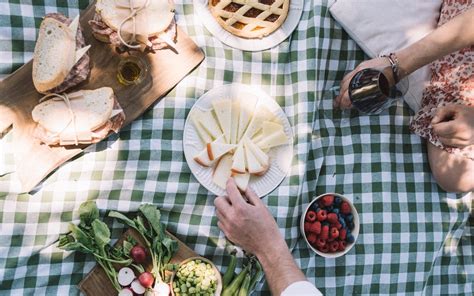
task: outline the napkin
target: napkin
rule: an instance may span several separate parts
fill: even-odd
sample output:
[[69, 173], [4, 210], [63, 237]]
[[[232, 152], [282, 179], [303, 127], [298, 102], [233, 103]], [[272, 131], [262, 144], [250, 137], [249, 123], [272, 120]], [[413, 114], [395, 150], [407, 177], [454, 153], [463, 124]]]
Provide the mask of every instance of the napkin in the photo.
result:
[[[334, 18], [363, 50], [369, 56], [373, 58], [382, 54], [386, 54], [402, 49], [419, 40], [436, 28], [441, 8], [442, 0], [425, 0], [421, 1], [405, 0], [337, 0], [330, 8], [330, 13]], [[429, 66], [425, 66], [412, 73], [408, 78], [409, 86], [404, 98], [409, 107], [416, 112], [421, 106], [421, 99], [424, 88], [428, 85], [430, 78]]]

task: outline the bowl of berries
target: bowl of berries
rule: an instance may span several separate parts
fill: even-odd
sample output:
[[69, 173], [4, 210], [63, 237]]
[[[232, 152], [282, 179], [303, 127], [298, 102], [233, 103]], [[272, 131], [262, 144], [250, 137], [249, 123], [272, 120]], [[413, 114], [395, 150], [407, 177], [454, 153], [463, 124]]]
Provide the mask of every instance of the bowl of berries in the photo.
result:
[[307, 207], [302, 216], [300, 225], [301, 231], [306, 242], [310, 248], [320, 256], [328, 258], [336, 258], [344, 255], [353, 247], [358, 236], [360, 227], [358, 212], [351, 202], [345, 197], [336, 193], [325, 193], [315, 198]]

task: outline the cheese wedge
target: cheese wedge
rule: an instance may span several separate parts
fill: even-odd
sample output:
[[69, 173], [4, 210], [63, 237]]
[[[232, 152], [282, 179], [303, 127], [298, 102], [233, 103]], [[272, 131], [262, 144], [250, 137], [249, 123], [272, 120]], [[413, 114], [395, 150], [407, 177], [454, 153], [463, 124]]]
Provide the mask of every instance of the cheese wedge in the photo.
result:
[[214, 171], [213, 176], [213, 182], [218, 186], [223, 189], [226, 189], [226, 183], [229, 177], [231, 177], [232, 157], [231, 155], [227, 154], [222, 157], [219, 161]]
[[242, 191], [246, 191], [247, 188], [249, 183], [250, 178], [250, 174], [249, 173], [245, 173], [243, 174], [233, 174], [232, 176], [238, 188]]
[[191, 119], [198, 135], [199, 137], [205, 145], [213, 141], [211, 134], [206, 131], [208, 130], [205, 129], [197, 118], [197, 116], [192, 116]]
[[214, 141], [215, 142], [209, 143], [207, 145], [207, 149], [208, 155], [210, 160], [214, 160], [219, 158], [223, 155], [229, 152], [234, 149], [235, 149], [236, 145], [232, 144], [222, 143], [222, 140], [223, 139], [219, 138]]
[[265, 107], [263, 106], [259, 106], [261, 107], [258, 107], [247, 129], [244, 134], [246, 137], [250, 138], [258, 132], [259, 132], [262, 127], [264, 121], [272, 121], [274, 118], [276, 116]]
[[193, 114], [193, 121], [199, 122], [204, 129], [210, 134], [213, 139], [217, 139], [218, 138], [222, 135], [222, 131], [219, 126], [211, 111], [212, 110], [205, 111], [201, 111], [203, 110], [196, 109]]
[[269, 165], [269, 156], [259, 147], [252, 141], [246, 137], [243, 138], [244, 143], [255, 157], [261, 165], [266, 169]]
[[278, 146], [288, 144], [289, 140], [287, 136], [283, 131], [279, 131], [269, 136], [264, 138], [255, 144], [259, 147], [264, 150], [272, 148]]
[[257, 158], [253, 153], [249, 146], [244, 143], [244, 147], [246, 159], [246, 163], [247, 171], [251, 174], [257, 175], [261, 175], [265, 173], [267, 169], [261, 164], [260, 163]]
[[77, 15], [69, 25], [69, 28], [73, 34], [74, 39], [75, 41], [76, 37], [79, 25], [79, 15]]
[[88, 45], [82, 48], [77, 50], [75, 56], [75, 61], [76, 63], [84, 56], [91, 46], [92, 45]]
[[230, 138], [230, 143], [233, 144], [237, 144], [238, 142], [237, 138], [239, 119], [241, 106], [240, 108], [240, 101], [236, 100], [232, 102], [232, 112], [231, 119]]
[[281, 131], [282, 133], [284, 130], [284, 128], [282, 124], [274, 122], [269, 121], [265, 121], [262, 125], [262, 133], [264, 137], [267, 137], [273, 134]]
[[[209, 155], [207, 149], [207, 144], [206, 146], [203, 150], [193, 157], [194, 160], [199, 164], [203, 166], [208, 167], [212, 166], [217, 160], [218, 159], [211, 160], [210, 158], [209, 160]], [[221, 142], [219, 143], [224, 143], [224, 139], [222, 136], [215, 141]]]
[[238, 126], [237, 139], [239, 140], [241, 139], [251, 120], [254, 114], [255, 109], [258, 99], [258, 98], [251, 96], [248, 97], [243, 99], [241, 103], [241, 107]]
[[232, 167], [231, 169], [233, 173], [242, 174], [246, 173], [245, 150], [244, 152], [243, 142], [241, 142], [238, 146], [233, 156], [233, 162]]
[[230, 99], [225, 99], [221, 100], [216, 100], [212, 102], [213, 108], [222, 131], [224, 134], [227, 143], [230, 143], [231, 133], [232, 110], [232, 103]]

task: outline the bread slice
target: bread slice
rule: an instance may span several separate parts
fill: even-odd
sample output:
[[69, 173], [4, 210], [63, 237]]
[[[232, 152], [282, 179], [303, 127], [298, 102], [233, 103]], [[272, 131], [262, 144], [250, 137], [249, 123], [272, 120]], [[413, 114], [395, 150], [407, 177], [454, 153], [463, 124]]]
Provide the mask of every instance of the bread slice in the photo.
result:
[[[148, 5], [145, 9], [139, 11], [135, 19], [136, 23], [136, 33], [147, 38], [158, 34], [166, 30], [171, 23], [174, 17], [174, 5], [173, 1], [165, 0], [149, 0]], [[109, 27], [115, 31], [118, 31], [121, 22], [130, 15], [130, 0], [97, 0], [96, 7], [96, 12], [100, 15], [102, 19]], [[131, 20], [126, 22], [122, 28], [122, 33], [124, 37], [133, 33], [133, 22]], [[133, 2], [135, 10], [143, 6], [147, 0], [134, 0]]]
[[103, 87], [95, 90], [83, 90], [69, 94], [71, 108], [75, 117], [75, 128], [71, 121], [71, 114], [65, 102], [61, 99], [54, 98], [43, 102], [34, 107], [32, 114], [33, 120], [42, 126], [46, 130], [52, 133], [60, 133], [63, 135], [79, 133], [87, 133], [93, 131], [106, 123], [111, 116], [114, 104], [114, 94], [112, 88], [108, 87]]
[[213, 182], [218, 186], [223, 189], [226, 189], [226, 185], [227, 181], [231, 176], [232, 156], [228, 154], [225, 154], [219, 161], [213, 174]]
[[45, 18], [41, 24], [37, 41], [34, 52], [32, 77], [35, 87], [39, 92], [43, 93], [61, 84], [67, 76], [75, 63], [76, 53], [76, 39], [75, 41], [76, 32], [72, 32], [71, 28], [64, 24], [52, 18]]

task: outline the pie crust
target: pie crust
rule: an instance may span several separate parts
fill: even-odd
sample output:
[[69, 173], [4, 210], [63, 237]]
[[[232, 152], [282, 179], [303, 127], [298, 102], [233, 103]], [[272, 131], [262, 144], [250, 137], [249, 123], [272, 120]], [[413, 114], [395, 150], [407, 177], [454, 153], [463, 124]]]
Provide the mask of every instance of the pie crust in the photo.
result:
[[287, 17], [289, 9], [290, 0], [209, 0], [209, 8], [213, 16], [222, 27], [229, 32], [237, 36], [250, 39], [255, 38], [261, 38], [267, 36], [275, 31], [283, 24]]

